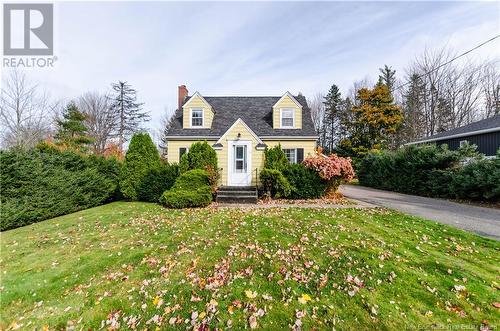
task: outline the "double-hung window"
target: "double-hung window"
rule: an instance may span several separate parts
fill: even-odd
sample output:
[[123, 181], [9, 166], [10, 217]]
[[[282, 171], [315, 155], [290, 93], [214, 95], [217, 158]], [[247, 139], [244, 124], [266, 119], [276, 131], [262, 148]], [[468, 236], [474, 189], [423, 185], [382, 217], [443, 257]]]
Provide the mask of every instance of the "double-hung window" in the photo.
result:
[[283, 149], [283, 151], [285, 155], [289, 162], [293, 164], [296, 163], [297, 163], [297, 156], [296, 149]]
[[289, 162], [293, 164], [297, 163], [301, 163], [304, 159], [304, 149], [302, 148], [289, 148], [287, 149], [283, 149], [283, 151], [285, 155]]
[[281, 109], [281, 128], [294, 128], [294, 118], [295, 113], [294, 109], [290, 108], [285, 108]]
[[201, 109], [192, 109], [191, 112], [191, 127], [203, 127], [203, 110]]

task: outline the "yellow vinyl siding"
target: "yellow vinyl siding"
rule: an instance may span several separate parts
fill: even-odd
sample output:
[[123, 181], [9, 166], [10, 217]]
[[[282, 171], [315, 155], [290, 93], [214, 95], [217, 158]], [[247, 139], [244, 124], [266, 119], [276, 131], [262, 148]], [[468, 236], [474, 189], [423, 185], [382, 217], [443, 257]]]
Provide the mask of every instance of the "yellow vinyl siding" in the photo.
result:
[[209, 105], [201, 98], [197, 95], [194, 95], [183, 107], [183, 128], [191, 128], [191, 109], [203, 109], [203, 128], [210, 128], [213, 120], [214, 114]]
[[[218, 166], [221, 171], [221, 176], [220, 185], [228, 186], [228, 151], [229, 141], [236, 139], [238, 133], [241, 133], [240, 141], [251, 141], [251, 185], [256, 186], [257, 184], [255, 181], [256, 177], [255, 172], [256, 168], [259, 174], [264, 166], [264, 151], [255, 149], [258, 142], [252, 134], [248, 131], [244, 125], [238, 123], [224, 138], [221, 142], [224, 147], [220, 150], [216, 150], [218, 161]], [[315, 154], [316, 142], [309, 140], [284, 141], [276, 140], [264, 140], [264, 143], [270, 148], [280, 144], [282, 148], [304, 148], [304, 158]], [[168, 163], [179, 163], [179, 148], [189, 148], [193, 143], [204, 140], [199, 140], [172, 140], [168, 142]], [[206, 141], [212, 146], [217, 141]]]
[[302, 112], [300, 107], [298, 107], [296, 103], [287, 95], [283, 99], [273, 107], [273, 128], [277, 129], [281, 128], [280, 113], [280, 109], [285, 108], [291, 108], [295, 110], [295, 118], [294, 129], [302, 129]]
[[[177, 140], [171, 140], [169, 141], [168, 142], [168, 150], [167, 161], [170, 163], [179, 163], [179, 149], [182, 148], [190, 148], [190, 146], [196, 142], [198, 141], [194, 140], [185, 141]], [[210, 145], [211, 146], [216, 142], [214, 141], [207, 141]], [[197, 140], [200, 141], [205, 141], [203, 140]]]

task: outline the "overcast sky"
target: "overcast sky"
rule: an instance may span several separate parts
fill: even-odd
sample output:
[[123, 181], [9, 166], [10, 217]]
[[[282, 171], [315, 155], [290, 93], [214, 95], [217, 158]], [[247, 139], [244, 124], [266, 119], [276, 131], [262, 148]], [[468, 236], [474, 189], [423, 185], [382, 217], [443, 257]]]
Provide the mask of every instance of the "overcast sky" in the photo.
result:
[[[60, 2], [55, 4], [55, 55], [59, 58], [52, 69], [29, 69], [28, 75], [45, 87], [54, 98], [72, 99], [87, 91], [105, 91], [113, 81], [126, 80], [139, 91], [139, 99], [152, 114], [153, 120], [148, 126], [154, 128], [165, 109], [175, 110], [177, 99], [177, 85], [186, 84], [191, 94], [198, 90], [202, 95], [281, 95], [287, 90], [293, 93], [302, 92], [306, 97], [327, 89], [334, 82], [345, 92], [354, 81], [367, 77], [376, 80], [379, 68], [385, 64], [391, 65], [401, 76], [407, 64], [426, 48], [439, 48], [447, 45], [462, 52], [500, 33], [499, 2], [297, 2], [262, 2], [252, 3], [220, 2], [216, 3], [146, 2]], [[495, 58], [500, 56], [500, 39], [471, 54], [471, 58]]]

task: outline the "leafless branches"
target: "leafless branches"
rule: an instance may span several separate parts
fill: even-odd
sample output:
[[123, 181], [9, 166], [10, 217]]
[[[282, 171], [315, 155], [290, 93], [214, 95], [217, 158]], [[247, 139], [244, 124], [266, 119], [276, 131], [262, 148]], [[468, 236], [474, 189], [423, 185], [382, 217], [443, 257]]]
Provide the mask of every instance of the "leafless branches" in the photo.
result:
[[0, 121], [2, 141], [1, 144], [3, 148], [12, 147], [16, 147], [27, 148], [32, 147], [47, 136], [50, 131], [50, 119], [52, 115], [52, 108], [49, 103], [49, 99], [47, 94], [43, 92], [34, 84], [27, 79], [24, 73], [17, 70], [13, 70], [3, 79], [0, 100]]
[[93, 152], [96, 154], [102, 154], [110, 140], [116, 136], [116, 132], [118, 121], [118, 114], [111, 109], [111, 102], [109, 97], [105, 94], [94, 92], [88, 92], [78, 98], [77, 105], [79, 109], [85, 116], [85, 124], [88, 130], [88, 134], [93, 140]]

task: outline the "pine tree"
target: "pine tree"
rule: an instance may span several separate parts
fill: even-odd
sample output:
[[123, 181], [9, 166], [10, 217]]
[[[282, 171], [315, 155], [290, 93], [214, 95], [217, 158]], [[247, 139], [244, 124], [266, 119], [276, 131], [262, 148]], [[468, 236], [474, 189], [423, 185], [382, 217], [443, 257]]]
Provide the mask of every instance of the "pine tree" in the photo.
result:
[[342, 107], [343, 101], [338, 87], [334, 84], [333, 84], [325, 98], [324, 104], [325, 106], [325, 110], [323, 122], [323, 146], [327, 152], [331, 153], [335, 147], [335, 145], [337, 138], [337, 132], [340, 122], [342, 115]]
[[386, 85], [392, 95], [394, 87], [396, 80], [396, 71], [392, 69], [393, 68], [386, 65], [384, 65], [384, 68], [379, 68], [380, 73], [378, 80], [378, 84], [381, 84]]
[[123, 150], [123, 145], [128, 138], [133, 134], [139, 131], [141, 123], [150, 119], [148, 112], [143, 112], [142, 109], [143, 103], [138, 103], [137, 101], [136, 90], [134, 89], [126, 82], [119, 81], [118, 83], [113, 83], [112, 88], [115, 94], [112, 98], [112, 103], [111, 108], [117, 113], [118, 119], [118, 126], [117, 130], [118, 142], [119, 147]]
[[407, 90], [403, 96], [403, 108], [404, 118], [403, 127], [401, 131], [401, 143], [413, 141], [425, 135], [425, 106], [424, 102], [425, 96], [425, 84], [421, 77], [417, 74], [412, 74], [409, 79], [409, 85]]
[[85, 115], [79, 111], [75, 103], [71, 101], [62, 114], [62, 119], [57, 120], [57, 132], [55, 136], [58, 144], [66, 147], [72, 149], [85, 152], [92, 140], [87, 133], [87, 129], [84, 123], [85, 119]]

